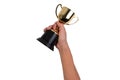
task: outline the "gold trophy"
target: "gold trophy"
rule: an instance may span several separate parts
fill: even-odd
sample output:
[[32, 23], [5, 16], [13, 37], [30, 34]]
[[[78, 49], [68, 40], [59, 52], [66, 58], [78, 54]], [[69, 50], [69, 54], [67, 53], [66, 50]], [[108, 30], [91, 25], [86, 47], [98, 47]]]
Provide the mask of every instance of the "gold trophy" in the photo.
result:
[[[72, 10], [67, 7], [63, 6], [61, 5], [63, 4], [58, 4], [56, 7], [56, 8], [55, 12], [59, 22], [63, 23], [64, 24], [68, 25], [76, 23], [79, 19]], [[54, 49], [54, 45], [56, 45], [58, 41], [58, 36], [59, 38], [58, 34], [58, 30], [56, 30], [50, 29], [52, 30], [48, 30], [39, 38], [37, 40], [45, 45], [50, 49], [53, 51]], [[58, 14], [58, 7], [61, 7], [61, 10]], [[75, 18], [76, 18], [74, 22], [72, 23], [69, 22], [73, 22], [71, 21]]]

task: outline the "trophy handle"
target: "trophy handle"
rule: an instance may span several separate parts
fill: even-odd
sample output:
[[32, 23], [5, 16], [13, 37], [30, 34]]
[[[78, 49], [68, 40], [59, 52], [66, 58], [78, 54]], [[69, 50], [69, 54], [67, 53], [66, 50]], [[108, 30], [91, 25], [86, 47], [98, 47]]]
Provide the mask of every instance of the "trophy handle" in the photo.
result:
[[56, 12], [56, 17], [58, 18], [57, 10], [59, 6], [62, 8], [62, 4], [58, 4], [56, 7], [55, 14]]
[[67, 23], [67, 25], [71, 25], [74, 24], [79, 21], [79, 17], [78, 16], [74, 16], [73, 18], [77, 18], [75, 22], [71, 23]]

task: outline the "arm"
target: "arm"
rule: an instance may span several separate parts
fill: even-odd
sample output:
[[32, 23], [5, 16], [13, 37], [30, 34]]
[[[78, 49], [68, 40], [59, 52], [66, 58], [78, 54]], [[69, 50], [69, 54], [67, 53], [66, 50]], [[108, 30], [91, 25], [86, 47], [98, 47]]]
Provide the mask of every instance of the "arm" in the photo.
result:
[[69, 46], [67, 42], [66, 35], [66, 31], [63, 24], [59, 22], [56, 22], [56, 23], [44, 29], [45, 31], [51, 29], [56, 29], [54, 30], [58, 29], [58, 33], [59, 37], [58, 42], [56, 46], [58, 49], [60, 56], [63, 70], [64, 80], [80, 80], [80, 78], [75, 66], [73, 60], [71, 52]]
[[63, 70], [64, 76], [64, 80], [80, 80], [80, 78], [74, 64], [71, 52], [69, 47], [67, 43], [66, 43], [62, 46], [64, 47], [59, 48], [59, 51], [61, 59]]
[[66, 35], [66, 31], [62, 23], [56, 22], [58, 23], [56, 23], [59, 28], [59, 32], [58, 30], [59, 34], [59, 37], [57, 45], [57, 47], [59, 51], [60, 56], [62, 65], [64, 77], [64, 80], [80, 80], [80, 78], [75, 66], [74, 63], [71, 52], [69, 46], [67, 42]]

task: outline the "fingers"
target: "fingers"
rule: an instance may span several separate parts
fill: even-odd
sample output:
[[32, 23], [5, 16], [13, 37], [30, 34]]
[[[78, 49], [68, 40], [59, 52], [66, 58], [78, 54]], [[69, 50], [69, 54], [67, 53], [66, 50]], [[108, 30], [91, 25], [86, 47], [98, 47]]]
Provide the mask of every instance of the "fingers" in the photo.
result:
[[58, 27], [60, 31], [61, 30], [63, 29], [64, 31], [64, 24], [59, 22], [58, 20], [57, 22], [56, 22], [52, 25], [49, 26], [44, 29], [44, 32], [51, 29], [56, 30], [58, 30]]
[[49, 26], [44, 29], [44, 32], [51, 29], [52, 27], [52, 25]]
[[51, 29], [55, 29], [56, 25], [55, 22], [54, 24], [49, 26], [44, 29], [44, 32]]

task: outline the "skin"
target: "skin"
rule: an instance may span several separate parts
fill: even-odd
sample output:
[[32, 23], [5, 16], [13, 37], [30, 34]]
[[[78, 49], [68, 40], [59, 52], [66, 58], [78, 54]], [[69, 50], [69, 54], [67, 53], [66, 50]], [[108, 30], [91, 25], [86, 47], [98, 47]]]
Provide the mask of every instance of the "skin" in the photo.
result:
[[74, 63], [73, 59], [72, 54], [69, 47], [66, 36], [66, 31], [64, 27], [64, 24], [59, 22], [55, 22], [52, 26], [51, 24], [50, 26], [45, 28], [44, 31], [52, 29], [54, 30], [58, 30], [56, 32], [58, 33], [59, 37], [58, 42], [56, 46], [59, 52], [61, 60], [63, 70], [64, 80], [80, 80], [80, 78], [76, 68], [74, 64]]

